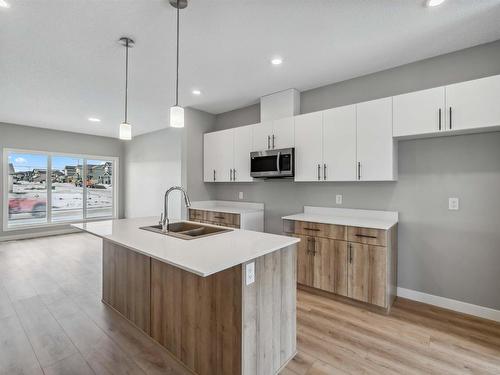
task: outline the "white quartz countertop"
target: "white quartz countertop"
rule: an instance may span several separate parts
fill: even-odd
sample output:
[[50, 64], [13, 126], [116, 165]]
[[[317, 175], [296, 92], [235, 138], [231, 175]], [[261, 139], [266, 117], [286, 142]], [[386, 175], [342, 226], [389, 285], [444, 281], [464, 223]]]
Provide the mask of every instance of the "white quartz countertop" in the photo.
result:
[[246, 262], [299, 242], [298, 238], [252, 231], [235, 229], [231, 231], [196, 239], [185, 240], [140, 229], [141, 226], [157, 225], [158, 217], [111, 220], [78, 224], [73, 224], [72, 226], [150, 257], [204, 277]]
[[282, 219], [290, 220], [349, 226], [371, 228], [384, 230], [388, 230], [398, 222], [398, 213], [389, 211], [362, 210], [352, 209], [345, 209], [329, 208], [305, 206], [303, 213], [285, 216]]
[[220, 212], [238, 214], [242, 214], [254, 212], [263, 211], [264, 209], [264, 204], [258, 203], [239, 202], [227, 201], [195, 201], [197, 202], [192, 202], [190, 208], [208, 211]]

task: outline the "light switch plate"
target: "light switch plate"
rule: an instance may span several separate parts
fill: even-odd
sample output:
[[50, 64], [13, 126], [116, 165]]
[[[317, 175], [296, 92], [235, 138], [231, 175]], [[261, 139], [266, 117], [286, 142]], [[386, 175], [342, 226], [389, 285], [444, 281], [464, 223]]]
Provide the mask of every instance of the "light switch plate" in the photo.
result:
[[451, 210], [459, 210], [459, 198], [454, 197], [450, 197], [449, 200], [449, 204], [448, 209]]
[[251, 263], [246, 264], [246, 273], [245, 271], [246, 277], [246, 285], [249, 285], [255, 282], [255, 262], [251, 262]]
[[336, 195], [336, 204], [340, 204], [338, 205], [342, 204], [342, 195], [338, 194], [340, 195]]
[[240, 200], [243, 199], [243, 195], [244, 197], [243, 192], [239, 192], [239, 198]]

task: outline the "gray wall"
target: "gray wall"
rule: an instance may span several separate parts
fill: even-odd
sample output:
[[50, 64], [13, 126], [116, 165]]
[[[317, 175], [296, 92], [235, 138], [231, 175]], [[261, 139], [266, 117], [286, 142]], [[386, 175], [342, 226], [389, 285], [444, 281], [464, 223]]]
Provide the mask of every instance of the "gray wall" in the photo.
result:
[[187, 188], [191, 200], [211, 200], [215, 195], [215, 186], [203, 182], [203, 134], [214, 130], [215, 122], [215, 116], [208, 113], [190, 108], [185, 108], [185, 128], [183, 129], [182, 150], [182, 185]]
[[[31, 150], [45, 151], [78, 154], [119, 157], [119, 166], [120, 187], [122, 187], [124, 179], [123, 166], [123, 151], [122, 144], [118, 139], [44, 129], [33, 127], [10, 124], [0, 123], [0, 147], [1, 151], [0, 158], [0, 176], [1, 188], [3, 191], [3, 148], [17, 148]], [[31, 229], [27, 230], [3, 232], [3, 199], [0, 199], [0, 237], [24, 234], [29, 233], [37, 233], [70, 228], [66, 225], [51, 227], [48, 229]], [[119, 215], [123, 217], [124, 209], [123, 190], [119, 190]]]
[[[125, 187], [125, 217], [129, 218], [136, 217], [159, 216], [163, 209], [163, 195], [169, 187], [181, 184], [181, 154], [182, 129], [168, 128], [135, 137], [125, 144], [124, 153]], [[181, 202], [179, 194], [171, 194], [169, 200], [169, 217], [179, 219], [181, 215]]]
[[[244, 192], [244, 200], [265, 203], [265, 231], [281, 233], [281, 215], [300, 212], [303, 205], [335, 206], [335, 194], [343, 194], [344, 202], [342, 207], [393, 210], [400, 212], [399, 241], [399, 286], [410, 289], [493, 308], [500, 309], [500, 233], [499, 228], [500, 214], [500, 133], [493, 133], [406, 141], [399, 143], [399, 178], [398, 182], [326, 183], [295, 183], [289, 180], [269, 181], [241, 184], [214, 184], [216, 200], [237, 200], [239, 191]], [[305, 113], [362, 101], [500, 73], [500, 41], [495, 42], [308, 91], [301, 93], [301, 112]], [[258, 111], [252, 106], [216, 116], [216, 130], [259, 122]], [[447, 211], [447, 197], [460, 197], [460, 211]]]

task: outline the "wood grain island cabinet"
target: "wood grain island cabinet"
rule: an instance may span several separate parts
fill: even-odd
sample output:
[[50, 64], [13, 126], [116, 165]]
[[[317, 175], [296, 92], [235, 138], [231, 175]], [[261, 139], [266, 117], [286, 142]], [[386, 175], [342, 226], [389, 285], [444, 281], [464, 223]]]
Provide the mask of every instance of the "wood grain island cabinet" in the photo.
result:
[[142, 226], [156, 224], [149, 218], [113, 220], [107, 222], [79, 224], [75, 226], [103, 239], [103, 288], [102, 301], [164, 347], [193, 374], [206, 375], [276, 375], [296, 354], [296, 240], [289, 237], [244, 230], [236, 230], [203, 238], [184, 240], [138, 229]]
[[200, 201], [192, 202], [191, 206], [188, 211], [188, 219], [191, 221], [232, 228], [259, 231], [264, 232], [264, 204], [260, 203], [225, 201], [213, 201]]
[[297, 283], [302, 285], [374, 305], [389, 310], [396, 296], [397, 276], [397, 213], [377, 211], [337, 209], [330, 209], [306, 206], [304, 214], [293, 215], [284, 217], [284, 232], [289, 235], [300, 238], [297, 253]]

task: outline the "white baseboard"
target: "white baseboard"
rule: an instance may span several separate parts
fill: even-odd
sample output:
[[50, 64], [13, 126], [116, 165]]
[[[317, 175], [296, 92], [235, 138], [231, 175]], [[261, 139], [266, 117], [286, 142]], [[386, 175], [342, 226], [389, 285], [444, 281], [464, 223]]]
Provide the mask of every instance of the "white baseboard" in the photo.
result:
[[27, 233], [10, 235], [4, 236], [0, 236], [0, 242], [1, 242], [26, 239], [51, 236], [65, 234], [76, 233], [80, 231], [75, 228], [67, 228], [65, 229], [47, 231], [36, 233]]
[[397, 296], [420, 302], [459, 312], [462, 313], [478, 317], [495, 321], [500, 322], [500, 310], [497, 310], [490, 308], [472, 304], [456, 300], [438, 296], [399, 287], [397, 289]]

